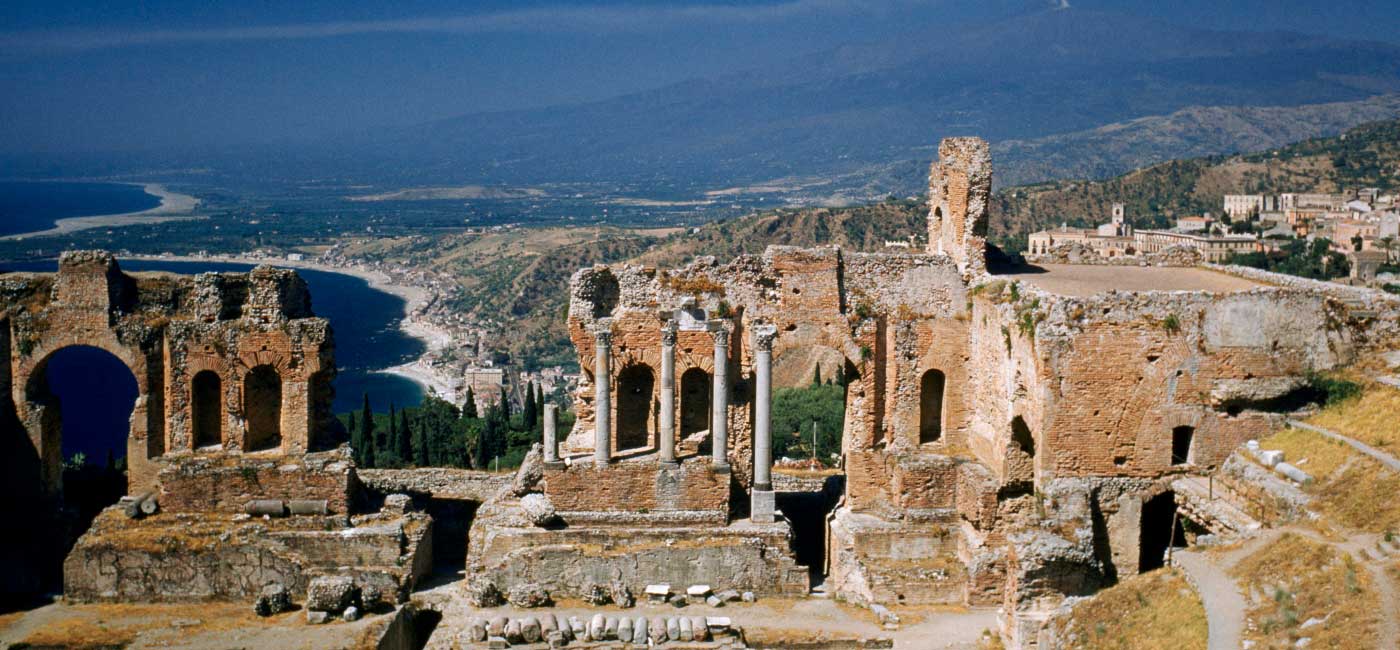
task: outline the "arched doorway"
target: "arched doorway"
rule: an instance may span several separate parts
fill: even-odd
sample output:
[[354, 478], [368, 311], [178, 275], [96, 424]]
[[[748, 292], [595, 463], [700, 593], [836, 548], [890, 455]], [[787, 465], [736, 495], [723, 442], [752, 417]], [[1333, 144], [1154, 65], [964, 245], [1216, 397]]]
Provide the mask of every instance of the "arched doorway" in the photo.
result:
[[202, 370], [194, 376], [191, 383], [191, 420], [195, 448], [218, 447], [223, 444], [223, 414], [222, 383], [218, 374], [211, 370]]
[[1186, 531], [1179, 514], [1174, 492], [1167, 490], [1144, 502], [1141, 513], [1139, 573], [1161, 568], [1165, 565], [1166, 554], [1169, 547], [1187, 547]]
[[617, 376], [617, 395], [616, 442], [618, 451], [648, 447], [652, 440], [652, 420], [655, 377], [651, 369], [642, 363], [626, 366]]
[[699, 432], [708, 430], [710, 425], [711, 379], [709, 373], [700, 368], [690, 368], [681, 375], [680, 436], [683, 439]]
[[[60, 482], [64, 515], [59, 529], [63, 532], [42, 542], [61, 547], [56, 554], [41, 549], [34, 556], [41, 558], [40, 579], [49, 586], [61, 584], [61, 562], [78, 538], [102, 510], [118, 501], [128, 491], [127, 466], [132, 414], [139, 394], [138, 381], [126, 363], [108, 351], [92, 346], [69, 346], [58, 349], [42, 361], [30, 375], [26, 388], [27, 398], [33, 407], [42, 408], [46, 431], [58, 431], [58, 448], [61, 459]], [[42, 517], [50, 513], [32, 513]]]
[[919, 440], [921, 444], [936, 442], [941, 439], [943, 415], [943, 400], [945, 384], [945, 374], [939, 370], [932, 369], [925, 372], [920, 381], [920, 403]]
[[280, 375], [274, 367], [265, 364], [254, 367], [244, 378], [243, 407], [247, 428], [245, 438], [245, 451], [259, 451], [281, 448], [281, 425], [282, 381]]

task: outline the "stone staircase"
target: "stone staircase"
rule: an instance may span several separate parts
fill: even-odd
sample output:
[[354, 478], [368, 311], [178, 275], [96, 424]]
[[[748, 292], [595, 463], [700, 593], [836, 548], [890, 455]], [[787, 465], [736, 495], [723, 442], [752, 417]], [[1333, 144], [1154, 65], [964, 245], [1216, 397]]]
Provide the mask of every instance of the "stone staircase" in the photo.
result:
[[1178, 508], [1187, 516], [1205, 526], [1221, 538], [1249, 537], [1261, 528], [1262, 524], [1247, 513], [1228, 498], [1228, 493], [1217, 483], [1213, 492], [1208, 478], [1195, 476], [1187, 476], [1172, 481], [1172, 488], [1176, 496]]

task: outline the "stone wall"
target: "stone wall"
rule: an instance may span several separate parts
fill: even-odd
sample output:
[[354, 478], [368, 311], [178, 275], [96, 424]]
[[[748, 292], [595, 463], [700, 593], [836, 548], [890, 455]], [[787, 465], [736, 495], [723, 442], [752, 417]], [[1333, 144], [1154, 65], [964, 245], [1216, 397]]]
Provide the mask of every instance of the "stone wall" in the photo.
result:
[[625, 512], [661, 513], [670, 512], [707, 512], [728, 514], [730, 501], [730, 472], [715, 471], [706, 458], [693, 457], [673, 466], [647, 462], [621, 462], [599, 467], [591, 463], [577, 463], [571, 466], [545, 469], [543, 491], [567, 520], [572, 513]]
[[295, 456], [219, 455], [188, 455], [170, 459], [157, 478], [160, 485], [159, 501], [163, 509], [172, 512], [241, 513], [249, 501], [263, 499], [292, 500], [326, 500], [330, 513], [347, 514], [353, 510], [353, 497], [357, 493], [358, 483], [348, 448], [343, 447], [336, 450]]

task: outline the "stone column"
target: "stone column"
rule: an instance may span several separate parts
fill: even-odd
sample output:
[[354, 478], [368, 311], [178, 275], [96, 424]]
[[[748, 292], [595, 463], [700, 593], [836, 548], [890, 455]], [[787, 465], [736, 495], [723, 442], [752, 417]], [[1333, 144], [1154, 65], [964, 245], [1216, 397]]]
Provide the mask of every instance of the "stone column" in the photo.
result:
[[605, 319], [595, 331], [595, 370], [594, 374], [595, 388], [595, 445], [594, 458], [598, 465], [609, 463], [611, 459], [611, 410], [610, 387], [610, 366], [611, 338], [610, 323]]
[[544, 463], [550, 464], [559, 462], [557, 430], [557, 404], [544, 404], [543, 439], [544, 453]]
[[771, 393], [772, 344], [777, 332], [776, 327], [769, 325], [760, 325], [753, 328], [755, 386], [754, 429], [754, 482], [751, 494], [751, 520], [757, 523], [774, 523], [776, 519], [776, 505], [771, 476], [772, 464]]
[[727, 420], [728, 416], [729, 390], [727, 375], [729, 332], [723, 321], [717, 319], [709, 322], [709, 330], [713, 338], [714, 352], [714, 361], [711, 430], [712, 454], [712, 465], [717, 468], [728, 469], [728, 459]]
[[665, 463], [675, 463], [675, 456], [675, 349], [677, 334], [675, 322], [667, 321], [662, 327], [661, 369], [659, 461]]

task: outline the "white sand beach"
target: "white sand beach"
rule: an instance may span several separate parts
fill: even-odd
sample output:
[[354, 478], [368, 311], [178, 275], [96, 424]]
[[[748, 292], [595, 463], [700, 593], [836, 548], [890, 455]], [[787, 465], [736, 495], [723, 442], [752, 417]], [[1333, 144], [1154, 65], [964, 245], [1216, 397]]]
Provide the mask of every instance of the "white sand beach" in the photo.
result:
[[54, 227], [47, 230], [7, 235], [0, 239], [13, 240], [60, 235], [89, 229], [159, 223], [171, 221], [202, 219], [207, 217], [192, 213], [201, 201], [195, 197], [170, 191], [161, 184], [150, 183], [141, 185], [146, 193], [159, 197], [161, 203], [156, 207], [142, 211], [118, 214], [71, 217], [57, 220]]
[[168, 256], [130, 255], [129, 259], [178, 262], [222, 262], [304, 269], [352, 276], [365, 280], [372, 288], [404, 299], [404, 313], [400, 321], [400, 329], [410, 336], [424, 342], [426, 349], [424, 355], [414, 361], [377, 371], [402, 377], [420, 385], [427, 392], [454, 402], [461, 400], [462, 380], [433, 367], [427, 360], [429, 353], [439, 351], [452, 343], [452, 334], [428, 322], [412, 318], [413, 314], [432, 297], [427, 290], [416, 286], [396, 284], [390, 276], [382, 271], [356, 266], [336, 266], [314, 261], [261, 258], [232, 255], [198, 256]]

